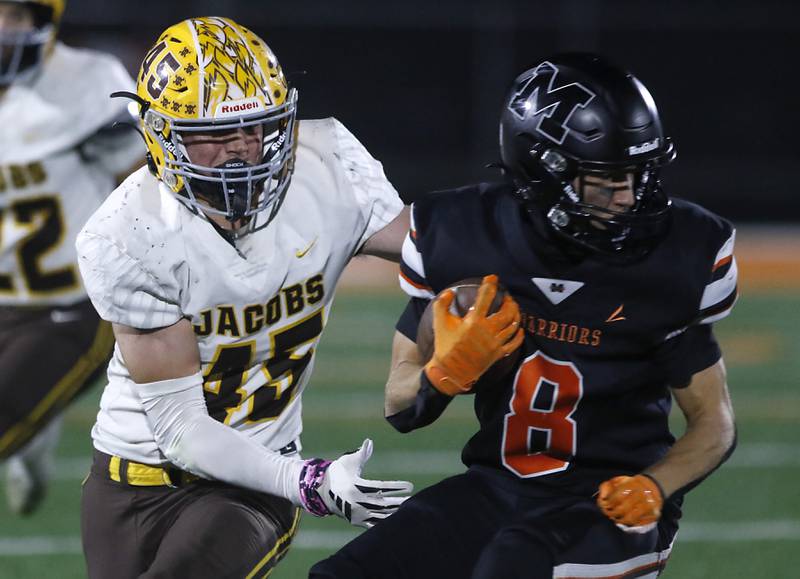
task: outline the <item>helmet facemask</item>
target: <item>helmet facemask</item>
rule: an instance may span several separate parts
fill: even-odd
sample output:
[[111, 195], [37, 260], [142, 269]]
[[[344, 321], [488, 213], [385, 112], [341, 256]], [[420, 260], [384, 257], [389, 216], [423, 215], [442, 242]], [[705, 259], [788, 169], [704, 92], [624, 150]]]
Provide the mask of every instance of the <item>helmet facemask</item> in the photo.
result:
[[[283, 104], [268, 111], [246, 116], [199, 121], [169, 118], [151, 109], [144, 114], [144, 127], [162, 149], [164, 162], [162, 179], [167, 186], [174, 190], [194, 209], [204, 213], [221, 216], [235, 226], [231, 232], [237, 236], [265, 227], [272, 219], [280, 206], [289, 184], [293, 167], [295, 129], [296, 91], [292, 89]], [[223, 139], [234, 131], [244, 131], [244, 139], [255, 138], [260, 139], [260, 153], [254, 162], [232, 155], [214, 167], [195, 162], [189, 152], [191, 142], [201, 135]]]
[[[620, 165], [579, 161], [554, 148], [532, 147], [530, 153], [534, 161], [519, 183], [524, 188], [528, 182], [538, 184], [526, 192], [527, 199], [534, 202], [537, 210], [543, 213], [550, 227], [558, 236], [589, 251], [624, 261], [643, 257], [661, 238], [669, 227], [671, 202], [661, 187], [659, 176], [661, 166], [671, 161], [675, 151], [670, 145], [665, 155], [638, 164]], [[622, 181], [625, 175], [632, 175], [633, 204], [627, 209], [619, 210], [589, 202], [586, 198], [587, 177], [612, 181]], [[602, 190], [595, 182], [592, 186]], [[613, 195], [613, 191], [609, 191], [609, 200]]]
[[49, 45], [55, 37], [56, 27], [52, 20], [43, 17], [42, 12], [48, 12], [48, 9], [35, 10], [32, 4], [29, 8], [33, 22], [32, 28], [16, 30], [6, 30], [0, 29], [0, 88], [6, 87], [15, 82], [23, 82], [34, 78], [42, 65]]

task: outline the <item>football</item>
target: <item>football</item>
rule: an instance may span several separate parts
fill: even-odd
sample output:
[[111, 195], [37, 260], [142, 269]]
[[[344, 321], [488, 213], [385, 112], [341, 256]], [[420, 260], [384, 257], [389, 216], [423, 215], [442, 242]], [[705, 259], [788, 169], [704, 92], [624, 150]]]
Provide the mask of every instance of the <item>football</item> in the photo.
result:
[[[467, 278], [451, 285], [446, 288], [455, 290], [455, 297], [450, 308], [451, 312], [462, 317], [467, 314], [476, 299], [478, 289], [481, 284], [481, 278]], [[433, 356], [434, 346], [433, 315], [433, 300], [431, 300], [425, 310], [418, 325], [416, 342], [421, 361], [424, 366]], [[513, 369], [519, 357], [521, 348], [518, 348], [514, 353], [499, 360], [485, 372], [476, 386], [501, 379]], [[489, 308], [489, 313], [495, 313], [501, 307], [503, 300], [509, 292], [499, 283], [497, 293]]]

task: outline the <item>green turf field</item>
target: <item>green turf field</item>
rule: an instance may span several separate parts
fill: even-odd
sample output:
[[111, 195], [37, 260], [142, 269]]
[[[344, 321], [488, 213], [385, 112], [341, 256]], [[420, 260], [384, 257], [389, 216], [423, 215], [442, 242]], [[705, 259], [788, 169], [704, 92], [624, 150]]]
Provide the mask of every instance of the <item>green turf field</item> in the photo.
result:
[[[791, 579], [800, 577], [800, 403], [800, 298], [788, 295], [744, 295], [731, 318], [720, 323], [717, 330], [727, 354], [730, 384], [739, 423], [739, 448], [732, 461], [688, 497], [684, 522], [665, 577], [672, 579], [762, 578]], [[340, 295], [321, 345], [315, 375], [305, 399], [305, 455], [336, 456], [339, 451], [356, 448], [366, 435], [374, 438], [376, 451], [366, 476], [411, 479], [419, 489], [460, 470], [459, 449], [474, 427], [469, 399], [458, 400], [435, 425], [411, 435], [398, 435], [382, 420], [382, 394], [393, 324], [404, 303], [400, 296], [393, 293], [364, 296], [351, 292]], [[59, 455], [59, 475], [45, 504], [35, 516], [22, 520], [13, 518], [0, 503], [0, 579], [85, 577], [80, 551], [78, 506], [80, 482], [87, 469], [90, 450], [89, 432], [99, 395], [98, 388], [70, 410]], [[281, 579], [303, 579], [310, 564], [327, 555], [357, 532], [339, 520], [305, 517], [291, 553], [270, 577]]]

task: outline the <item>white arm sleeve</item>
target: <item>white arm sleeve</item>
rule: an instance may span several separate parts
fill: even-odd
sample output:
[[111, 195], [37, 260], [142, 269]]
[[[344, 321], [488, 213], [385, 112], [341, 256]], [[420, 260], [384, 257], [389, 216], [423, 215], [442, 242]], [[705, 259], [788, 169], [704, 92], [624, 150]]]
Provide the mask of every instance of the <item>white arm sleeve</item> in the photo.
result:
[[303, 463], [302, 459], [286, 457], [262, 447], [247, 436], [211, 418], [208, 414], [202, 391], [202, 376], [199, 372], [190, 376], [150, 383], [136, 384], [135, 389], [139, 396], [158, 445], [168, 460], [181, 469], [205, 478], [214, 479], [250, 489], [286, 498], [296, 505], [301, 505], [299, 493], [299, 479]]

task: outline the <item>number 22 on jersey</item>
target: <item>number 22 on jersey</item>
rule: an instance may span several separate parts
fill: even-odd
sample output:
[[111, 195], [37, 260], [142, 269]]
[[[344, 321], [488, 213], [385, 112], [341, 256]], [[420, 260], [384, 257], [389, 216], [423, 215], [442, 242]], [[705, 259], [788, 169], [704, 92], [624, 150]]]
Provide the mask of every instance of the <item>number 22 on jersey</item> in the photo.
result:
[[565, 470], [576, 451], [576, 424], [572, 417], [583, 395], [583, 377], [572, 363], [555, 360], [539, 351], [524, 360], [517, 373], [509, 406], [510, 412], [505, 416], [502, 446], [502, 461], [504, 466], [518, 476], [528, 478], [540, 476]]
[[[29, 293], [43, 295], [75, 288], [77, 284], [77, 274], [73, 265], [69, 264], [55, 270], [44, 270], [40, 261], [60, 245], [63, 239], [65, 227], [60, 203], [56, 196], [41, 196], [33, 198], [15, 201], [7, 209], [0, 207], [0, 256], [7, 250], [5, 236], [6, 232], [1, 228], [7, 212], [17, 227], [27, 230], [18, 243], [16, 248], [19, 271]], [[15, 288], [12, 275], [0, 272], [0, 292], [13, 294], [20, 288]]]

